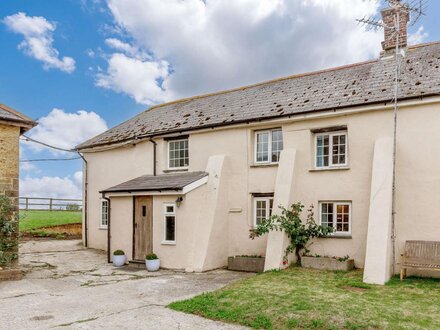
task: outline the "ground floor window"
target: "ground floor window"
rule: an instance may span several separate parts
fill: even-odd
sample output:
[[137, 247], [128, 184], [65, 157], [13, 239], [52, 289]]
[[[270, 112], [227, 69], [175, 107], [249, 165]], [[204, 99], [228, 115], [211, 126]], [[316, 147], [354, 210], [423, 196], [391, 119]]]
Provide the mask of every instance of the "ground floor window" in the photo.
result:
[[325, 202], [320, 202], [320, 221], [321, 225], [326, 226], [332, 227], [336, 234], [351, 234], [351, 202]]
[[175, 208], [176, 208], [175, 204], [165, 204], [164, 207], [164, 243], [175, 243], [176, 241], [176, 212]]
[[104, 199], [101, 199], [101, 203], [100, 222], [100, 228], [107, 228], [108, 226], [109, 209], [108, 200]]
[[255, 226], [259, 225], [262, 221], [263, 220], [271, 216], [272, 215], [273, 203], [273, 196], [270, 196], [266, 197], [254, 197], [253, 200], [254, 209], [253, 212], [253, 225]]

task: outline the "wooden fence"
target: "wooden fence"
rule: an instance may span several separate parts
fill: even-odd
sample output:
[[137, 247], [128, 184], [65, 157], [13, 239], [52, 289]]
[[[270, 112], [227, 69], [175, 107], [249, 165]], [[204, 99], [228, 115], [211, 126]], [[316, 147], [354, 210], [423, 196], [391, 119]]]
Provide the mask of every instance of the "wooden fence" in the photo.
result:
[[69, 211], [82, 212], [82, 199], [62, 199], [58, 198], [24, 197], [19, 197], [19, 205], [21, 210], [46, 211]]

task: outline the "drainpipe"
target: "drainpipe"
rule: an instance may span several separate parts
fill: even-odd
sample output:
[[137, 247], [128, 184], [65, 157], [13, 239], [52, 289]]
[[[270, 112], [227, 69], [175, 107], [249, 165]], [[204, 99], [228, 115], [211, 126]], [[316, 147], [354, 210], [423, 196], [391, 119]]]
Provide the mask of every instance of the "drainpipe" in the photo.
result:
[[87, 162], [85, 158], [81, 153], [77, 151], [78, 154], [82, 159], [84, 163], [84, 170], [83, 174], [84, 186], [84, 203], [83, 207], [84, 217], [84, 235], [85, 235], [84, 239], [84, 243], [85, 247], [88, 247], [88, 202], [87, 204], [88, 198], [88, 173]]
[[108, 215], [107, 234], [107, 255], [108, 263], [111, 263], [111, 202], [110, 198], [105, 197], [105, 193], [103, 191], [102, 193], [102, 198], [106, 200], [108, 203], [108, 212], [107, 210]]
[[148, 140], [152, 143], [153, 143], [153, 175], [156, 176], [156, 158], [157, 142], [152, 139]]

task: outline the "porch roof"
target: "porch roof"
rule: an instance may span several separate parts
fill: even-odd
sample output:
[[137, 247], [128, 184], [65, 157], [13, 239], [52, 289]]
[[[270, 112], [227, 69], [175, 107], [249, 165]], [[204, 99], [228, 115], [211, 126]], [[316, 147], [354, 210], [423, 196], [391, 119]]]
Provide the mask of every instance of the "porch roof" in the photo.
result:
[[117, 185], [101, 191], [101, 193], [126, 193], [135, 192], [180, 191], [191, 184], [203, 179], [208, 176], [208, 173], [200, 171], [195, 172], [170, 173], [159, 175], [144, 175]]

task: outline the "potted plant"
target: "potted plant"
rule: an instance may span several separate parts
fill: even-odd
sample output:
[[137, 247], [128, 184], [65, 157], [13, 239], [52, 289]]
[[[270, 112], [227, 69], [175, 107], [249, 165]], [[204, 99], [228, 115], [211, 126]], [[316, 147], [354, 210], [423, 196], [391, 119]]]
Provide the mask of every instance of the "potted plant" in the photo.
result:
[[151, 272], [157, 271], [159, 269], [160, 265], [160, 260], [157, 256], [156, 254], [152, 253], [146, 255], [146, 259], [145, 261], [147, 270]]
[[113, 252], [113, 256], [112, 261], [114, 266], [116, 267], [120, 267], [125, 265], [126, 261], [126, 257], [124, 251], [120, 250], [116, 250]]

